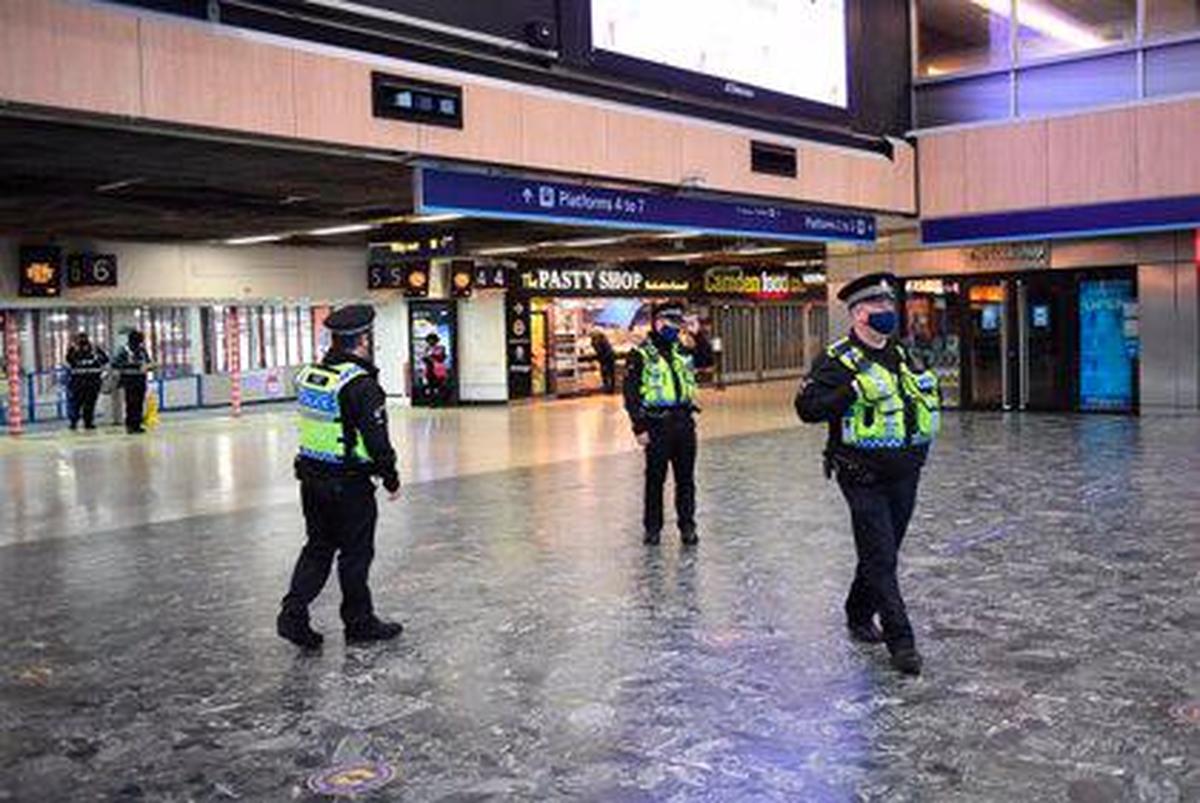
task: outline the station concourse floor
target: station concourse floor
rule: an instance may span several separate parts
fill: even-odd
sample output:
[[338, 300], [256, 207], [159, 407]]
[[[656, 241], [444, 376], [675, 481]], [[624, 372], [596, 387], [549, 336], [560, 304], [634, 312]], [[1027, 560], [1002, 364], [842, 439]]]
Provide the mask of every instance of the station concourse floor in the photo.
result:
[[902, 679], [887, 666], [885, 650], [848, 642], [840, 608], [854, 565], [847, 513], [836, 487], [820, 475], [823, 428], [799, 426], [791, 409], [792, 382], [704, 392], [698, 473], [701, 545], [686, 552], [672, 536], [656, 549], [640, 544], [641, 460], [616, 397], [503, 407], [392, 411], [406, 485], [401, 501], [382, 508], [372, 580], [378, 610], [407, 625], [398, 642], [363, 649], [342, 645], [335, 578], [313, 611], [327, 641], [321, 654], [305, 657], [274, 634], [274, 616], [303, 536], [291, 463], [295, 442], [291, 417], [279, 409], [230, 418], [172, 419], [150, 434], [42, 432], [0, 442], [0, 801], [187, 800], [320, 800], [306, 782], [328, 768], [371, 762], [389, 767], [391, 781], [357, 799], [408, 801], [561, 800], [614, 801], [1200, 801], [1200, 417], [950, 414], [924, 475], [918, 508], [903, 554], [901, 579], [927, 668], [921, 679]]

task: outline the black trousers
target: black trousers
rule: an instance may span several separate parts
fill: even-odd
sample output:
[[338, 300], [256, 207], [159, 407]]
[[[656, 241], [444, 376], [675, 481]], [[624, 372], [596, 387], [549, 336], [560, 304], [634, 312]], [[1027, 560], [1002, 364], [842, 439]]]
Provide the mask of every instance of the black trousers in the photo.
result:
[[897, 578], [897, 564], [898, 554], [914, 509], [920, 472], [913, 472], [899, 478], [880, 480], [867, 484], [856, 483], [839, 475], [839, 484], [849, 506], [857, 555], [856, 573], [844, 607], [850, 625], [866, 623], [878, 612], [885, 641], [892, 651], [914, 645], [914, 638]]
[[616, 367], [615, 360], [600, 360], [600, 369], [603, 389], [605, 393], [614, 393], [616, 388]]
[[294, 568], [289, 591], [283, 600], [283, 615], [308, 622], [308, 608], [320, 593], [328, 578], [336, 554], [338, 565], [338, 578], [342, 593], [341, 618], [347, 628], [363, 625], [374, 617], [371, 594], [368, 585], [368, 574], [374, 555], [374, 541], [377, 513], [374, 484], [366, 477], [339, 479], [303, 479], [300, 490], [306, 525], [307, 541]]
[[690, 414], [670, 414], [665, 417], [652, 420], [649, 430], [650, 441], [646, 448], [646, 459], [644, 497], [644, 527], [647, 532], [660, 532], [663, 526], [663, 500], [665, 482], [669, 466], [674, 478], [677, 522], [681, 531], [695, 530], [695, 490], [694, 471], [697, 449], [695, 422]]
[[125, 424], [128, 431], [140, 430], [143, 426], [144, 406], [147, 387], [147, 380], [145, 375], [127, 375], [121, 379], [124, 392], [125, 418]]
[[101, 387], [101, 379], [99, 375], [91, 374], [90, 375], [72, 376], [69, 381], [68, 410], [70, 423], [73, 427], [77, 425], [81, 417], [88, 428], [94, 426], [94, 417], [96, 405]]

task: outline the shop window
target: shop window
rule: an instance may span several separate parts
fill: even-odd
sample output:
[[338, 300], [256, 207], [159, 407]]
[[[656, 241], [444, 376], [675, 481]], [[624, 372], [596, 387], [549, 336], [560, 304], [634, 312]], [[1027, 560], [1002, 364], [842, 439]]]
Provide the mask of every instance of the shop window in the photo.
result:
[[1145, 32], [1147, 38], [1159, 38], [1191, 33], [1200, 36], [1200, 3], [1196, 0], [1145, 0]]
[[[1137, 0], [1110, 0], [1082, 2], [1075, 0], [1016, 0], [1018, 58], [1021, 62], [1099, 49], [1134, 42], [1137, 30]], [[992, 6], [1004, 5], [1004, 0], [986, 0], [985, 4]]]
[[134, 314], [136, 326], [144, 334], [147, 348], [153, 361], [158, 365], [156, 372], [161, 377], [183, 376], [192, 373], [191, 358], [191, 346], [188, 323], [189, 309], [181, 307], [150, 307], [135, 309]]
[[[260, 369], [293, 367], [312, 362], [316, 348], [314, 341], [313, 309], [307, 306], [262, 306], [237, 308], [238, 324], [238, 341], [234, 346], [238, 351], [241, 369], [245, 371]], [[215, 306], [201, 310], [201, 323], [204, 334], [204, 366], [207, 373], [225, 373], [229, 371], [227, 347], [229, 307]]]
[[1008, 0], [971, 2], [960, 0], [917, 0], [915, 7], [918, 23], [918, 77], [930, 78], [969, 71], [1011, 66], [1011, 8]]

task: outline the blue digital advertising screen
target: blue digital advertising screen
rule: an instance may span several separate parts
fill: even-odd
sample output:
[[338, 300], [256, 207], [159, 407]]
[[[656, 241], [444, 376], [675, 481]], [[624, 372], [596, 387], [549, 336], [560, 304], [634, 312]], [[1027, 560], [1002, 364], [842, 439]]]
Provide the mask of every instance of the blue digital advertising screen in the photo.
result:
[[1090, 280], [1081, 282], [1079, 287], [1080, 409], [1095, 411], [1116, 411], [1132, 409], [1134, 402], [1134, 361], [1138, 356], [1137, 306], [1133, 280]]

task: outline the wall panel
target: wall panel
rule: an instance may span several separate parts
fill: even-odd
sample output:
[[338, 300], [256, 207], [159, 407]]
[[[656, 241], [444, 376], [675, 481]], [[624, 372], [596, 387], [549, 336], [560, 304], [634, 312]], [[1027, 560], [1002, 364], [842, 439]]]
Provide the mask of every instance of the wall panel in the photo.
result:
[[1048, 166], [1049, 170], [1048, 201], [1051, 206], [1095, 203], [1137, 197], [1137, 166], [1135, 157], [1137, 138], [1137, 115], [1132, 109], [1112, 112], [1061, 118], [1048, 121]]

